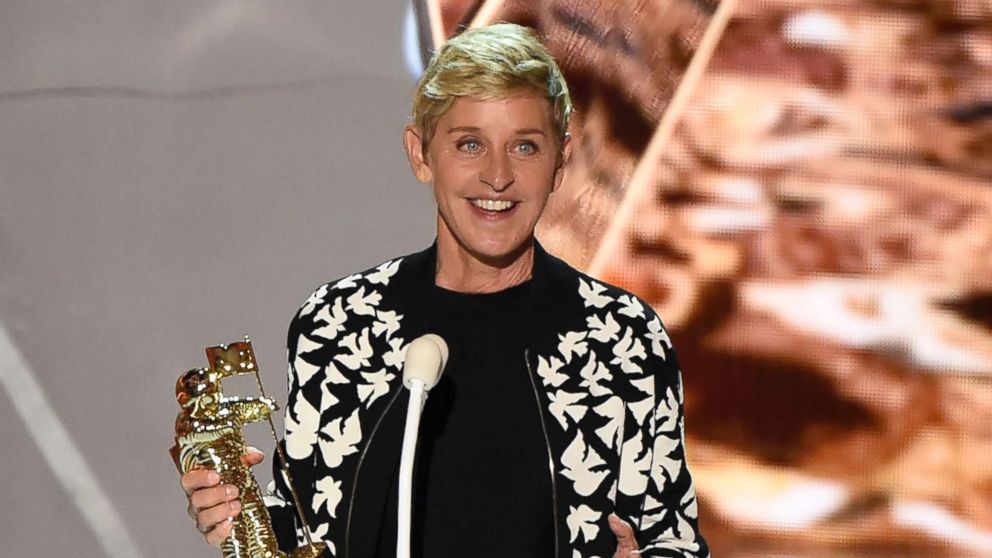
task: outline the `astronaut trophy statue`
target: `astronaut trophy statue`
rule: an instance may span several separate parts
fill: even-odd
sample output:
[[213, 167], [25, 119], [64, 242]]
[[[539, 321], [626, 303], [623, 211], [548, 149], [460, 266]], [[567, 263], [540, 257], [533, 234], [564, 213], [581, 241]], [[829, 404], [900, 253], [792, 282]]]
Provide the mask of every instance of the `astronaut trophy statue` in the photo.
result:
[[[277, 408], [275, 401], [265, 396], [250, 340], [246, 337], [244, 342], [209, 347], [205, 350], [210, 368], [191, 369], [180, 376], [176, 385], [176, 396], [181, 409], [177, 417], [175, 445], [169, 450], [182, 475], [196, 467], [216, 470], [223, 483], [238, 486], [243, 509], [236, 518], [230, 535], [221, 545], [224, 558], [315, 558], [323, 552], [325, 545], [312, 543], [308, 529], [303, 529], [307, 543], [287, 554], [278, 550], [275, 534], [257, 482], [249, 467], [242, 460], [247, 448], [242, 427], [248, 423], [268, 421], [274, 438], [276, 433], [270, 416]], [[261, 397], [226, 396], [222, 387], [222, 378], [253, 373], [258, 384]], [[285, 467], [285, 457], [281, 456], [285, 474], [294, 498], [299, 500]], [[297, 503], [297, 510], [302, 514], [302, 507]], [[305, 518], [301, 517], [301, 524], [306, 525]], [[281, 447], [276, 443], [277, 450], [282, 453]]]

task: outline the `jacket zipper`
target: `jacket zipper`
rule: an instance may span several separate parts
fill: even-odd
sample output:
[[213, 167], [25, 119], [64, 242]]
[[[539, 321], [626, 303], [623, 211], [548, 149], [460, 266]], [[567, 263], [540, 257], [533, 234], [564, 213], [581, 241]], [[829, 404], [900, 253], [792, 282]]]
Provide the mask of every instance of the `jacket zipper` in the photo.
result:
[[529, 358], [529, 349], [525, 349], [524, 354], [526, 367], [535, 398], [536, 403], [549, 460], [549, 470], [552, 487], [553, 519], [555, 543], [555, 551], [554, 556], [557, 558], [560, 556], [559, 549], [559, 531], [557, 490], [554, 463], [550, 440], [543, 411], [543, 407]]
[[370, 434], [367, 442], [360, 455], [355, 471], [348, 508], [348, 517], [346, 526], [343, 557], [346, 558], [350, 556], [350, 531], [352, 523], [355, 499], [359, 474], [367, 452], [382, 421], [389, 411], [392, 406], [404, 390], [399, 388], [396, 393], [389, 402], [384, 410], [377, 420]]

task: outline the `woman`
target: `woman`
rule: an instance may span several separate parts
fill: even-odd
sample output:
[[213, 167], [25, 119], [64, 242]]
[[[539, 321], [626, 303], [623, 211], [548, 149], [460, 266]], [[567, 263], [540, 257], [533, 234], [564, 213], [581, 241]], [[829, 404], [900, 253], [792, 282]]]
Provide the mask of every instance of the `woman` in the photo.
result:
[[[559, 185], [571, 148], [567, 128], [571, 106], [565, 81], [555, 62], [530, 30], [513, 24], [499, 24], [466, 32], [448, 42], [434, 57], [417, 87], [413, 123], [404, 129], [404, 146], [416, 179], [432, 185], [437, 205], [437, 241], [431, 248], [319, 287], [302, 306], [289, 328], [290, 385], [284, 448], [314, 536], [327, 542], [332, 556], [390, 556], [395, 548], [396, 479], [407, 394], [400, 379], [406, 343], [427, 332], [446, 338], [452, 354], [441, 382], [432, 390], [421, 428], [414, 520], [414, 553], [425, 556], [707, 556], [708, 550], [697, 529], [695, 496], [684, 460], [679, 369], [667, 335], [658, 317], [637, 297], [587, 277], [544, 251], [534, 238], [534, 229], [549, 197]], [[183, 476], [193, 518], [210, 543], [217, 543], [229, 533], [228, 517], [240, 511], [236, 494], [205, 470]], [[276, 486], [269, 509], [283, 546], [295, 546], [302, 537], [286, 486]]]

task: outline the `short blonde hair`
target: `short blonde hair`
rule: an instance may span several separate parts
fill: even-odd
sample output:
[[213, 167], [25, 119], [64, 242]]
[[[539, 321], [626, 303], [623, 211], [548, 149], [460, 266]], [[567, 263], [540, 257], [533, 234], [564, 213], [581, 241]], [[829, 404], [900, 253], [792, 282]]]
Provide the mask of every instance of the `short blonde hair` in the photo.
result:
[[457, 97], [472, 96], [488, 99], [501, 98], [520, 88], [531, 88], [545, 95], [551, 104], [557, 144], [560, 149], [566, 135], [572, 107], [567, 85], [562, 73], [550, 53], [530, 28], [510, 23], [499, 23], [467, 31], [449, 40], [433, 56], [418, 83], [413, 106], [413, 119], [420, 131], [425, 149], [435, 133], [437, 122], [447, 111]]

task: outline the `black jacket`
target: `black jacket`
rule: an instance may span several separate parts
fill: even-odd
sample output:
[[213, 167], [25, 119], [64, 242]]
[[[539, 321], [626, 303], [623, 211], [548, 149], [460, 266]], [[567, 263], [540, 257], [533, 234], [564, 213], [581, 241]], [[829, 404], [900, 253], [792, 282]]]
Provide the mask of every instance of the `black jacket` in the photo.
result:
[[[684, 456], [680, 370], [668, 335], [652, 309], [636, 297], [580, 273], [536, 246], [527, 330], [531, 347], [519, 357], [526, 360], [552, 467], [558, 558], [611, 557], [617, 545], [606, 519], [613, 512], [633, 526], [644, 556], [708, 556], [708, 549], [697, 527], [695, 494]], [[304, 303], [291, 323], [288, 338], [289, 378], [285, 446], [291, 470], [314, 537], [328, 542], [333, 557], [366, 558], [374, 553], [389, 482], [398, 467], [408, 391], [401, 384], [405, 344], [428, 331], [437, 249], [433, 247], [319, 287]], [[267, 502], [282, 546], [294, 546], [302, 540], [289, 494], [280, 473]]]

